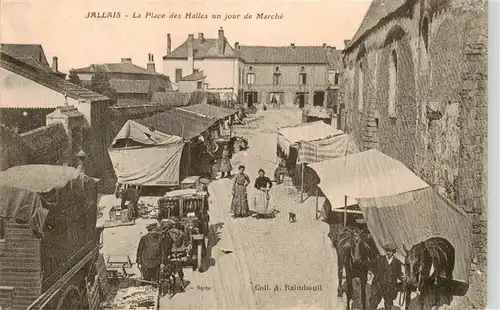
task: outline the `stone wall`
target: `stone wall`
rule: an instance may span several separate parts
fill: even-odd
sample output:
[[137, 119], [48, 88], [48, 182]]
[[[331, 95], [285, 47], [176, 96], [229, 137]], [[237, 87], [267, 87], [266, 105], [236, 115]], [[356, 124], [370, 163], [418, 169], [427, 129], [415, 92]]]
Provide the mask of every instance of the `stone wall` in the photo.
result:
[[[462, 206], [473, 218], [473, 246], [475, 262], [486, 264], [487, 164], [486, 160], [487, 116], [487, 2], [463, 0], [416, 0], [407, 2], [404, 6], [371, 30], [367, 36], [345, 51], [342, 99], [345, 105], [346, 122], [341, 124], [343, 130], [352, 134], [362, 149], [377, 148], [402, 162], [445, 197]], [[389, 95], [389, 74], [392, 51], [397, 54], [396, 105], [395, 117], [389, 117], [388, 109]], [[363, 93], [359, 94], [360, 70], [361, 64], [363, 68]], [[428, 21], [428, 40], [424, 34], [424, 18]], [[363, 96], [362, 107], [358, 106], [359, 96]]]

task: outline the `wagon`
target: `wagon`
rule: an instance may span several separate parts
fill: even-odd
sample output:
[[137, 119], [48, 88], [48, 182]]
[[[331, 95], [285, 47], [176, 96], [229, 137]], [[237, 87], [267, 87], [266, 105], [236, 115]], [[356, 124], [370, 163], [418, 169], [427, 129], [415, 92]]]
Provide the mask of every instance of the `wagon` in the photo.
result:
[[159, 220], [163, 222], [169, 222], [184, 232], [183, 240], [181, 246], [175, 246], [172, 250], [172, 259], [181, 262], [183, 267], [188, 266], [192, 266], [193, 270], [201, 270], [203, 258], [204, 258], [208, 247], [209, 223], [209, 214], [208, 193], [198, 191], [195, 189], [184, 189], [169, 192], [158, 201], [159, 213]]

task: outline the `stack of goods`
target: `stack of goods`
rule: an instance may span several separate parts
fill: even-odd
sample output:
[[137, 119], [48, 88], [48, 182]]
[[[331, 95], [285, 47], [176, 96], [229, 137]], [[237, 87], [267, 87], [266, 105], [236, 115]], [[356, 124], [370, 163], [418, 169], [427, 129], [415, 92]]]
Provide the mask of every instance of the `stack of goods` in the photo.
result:
[[130, 287], [123, 289], [118, 289], [116, 296], [113, 301], [101, 304], [102, 308], [107, 309], [149, 309], [153, 309], [155, 305], [155, 301], [157, 289], [152, 286], [140, 286], [138, 287]]

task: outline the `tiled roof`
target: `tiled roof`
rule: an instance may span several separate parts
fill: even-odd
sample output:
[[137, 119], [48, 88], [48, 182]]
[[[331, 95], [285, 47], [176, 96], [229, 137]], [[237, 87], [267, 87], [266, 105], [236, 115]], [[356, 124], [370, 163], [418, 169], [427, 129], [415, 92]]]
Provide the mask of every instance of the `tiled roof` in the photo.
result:
[[198, 71], [200, 72], [196, 72], [190, 75], [186, 76], [181, 79], [181, 81], [194, 81], [203, 80], [201, 79], [205, 78], [203, 71]]
[[328, 66], [329, 68], [340, 69], [343, 67], [342, 54], [343, 53], [339, 50], [330, 50], [329, 52], [328, 50], [326, 56], [327, 54]]
[[[224, 42], [225, 46], [223, 55], [218, 55], [216, 45], [218, 39], [209, 38], [203, 39], [195, 38], [193, 42], [194, 59], [213, 58], [238, 58], [238, 55], [235, 51], [230, 45], [224, 37]], [[187, 40], [179, 46], [169, 55], [163, 57], [163, 59], [187, 59], [188, 55], [187, 44]]]
[[385, 17], [391, 13], [395, 11], [404, 4], [408, 0], [373, 0], [361, 24], [356, 33], [346, 48], [347, 49], [355, 44], [364, 34], [375, 26]]
[[73, 70], [77, 73], [92, 73], [96, 71], [96, 67], [98, 66], [102, 68], [109, 73], [121, 73], [132, 74], [155, 75], [163, 75], [154, 71], [143, 68], [132, 63], [106, 63], [104, 64], [91, 65], [87, 67], [77, 69]]
[[149, 80], [128, 80], [110, 79], [110, 83], [112, 88], [114, 88], [117, 93], [132, 93], [137, 94], [142, 93], [149, 93], [150, 88], [150, 84], [151, 84]]
[[[63, 79], [60, 78], [50, 73], [36, 67], [30, 65], [22, 61], [8, 55], [2, 52], [1, 55], [1, 67], [33, 81], [44, 86], [66, 95], [76, 100], [81, 99], [87, 99], [93, 101], [104, 101], [109, 100], [109, 98]], [[15, 107], [21, 107], [20, 105]]]
[[49, 64], [46, 58], [45, 54], [41, 45], [37, 44], [6, 44], [2, 43], [0, 50], [5, 53], [32, 66], [36, 67], [47, 72], [59, 75], [61, 78], [65, 78], [67, 74], [60, 72], [55, 72]]
[[326, 54], [327, 49], [322, 46], [283, 46], [279, 47], [269, 46], [240, 46], [238, 51], [246, 63], [281, 64], [327, 64], [328, 60]]
[[45, 66], [49, 66], [49, 64], [44, 53], [42, 46], [39, 44], [8, 44], [2, 43], [0, 46], [1, 51], [15, 58], [20, 59], [30, 58], [36, 61]]
[[151, 103], [149, 99], [147, 98], [118, 98], [116, 101], [116, 106], [125, 107], [142, 106], [147, 105], [151, 105]]

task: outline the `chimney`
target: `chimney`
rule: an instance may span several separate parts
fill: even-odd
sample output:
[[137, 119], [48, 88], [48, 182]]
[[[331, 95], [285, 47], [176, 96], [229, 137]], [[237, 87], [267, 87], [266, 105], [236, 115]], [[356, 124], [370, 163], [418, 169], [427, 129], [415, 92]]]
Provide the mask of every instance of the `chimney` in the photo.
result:
[[217, 54], [220, 55], [224, 55], [225, 41], [224, 31], [222, 27], [218, 30], [218, 38], [216, 44]]
[[344, 45], [347, 47], [349, 44], [351, 40], [344, 40]]
[[200, 39], [203, 44], [204, 41], [204, 34], [202, 33], [198, 33], [198, 39]]
[[154, 58], [153, 54], [149, 53], [148, 56], [148, 58], [147, 69], [152, 71], [156, 71], [155, 68]]
[[239, 42], [235, 42], [235, 49], [239, 50], [240, 48]]
[[169, 32], [167, 35], [167, 55], [170, 55], [171, 53], [171, 35]]
[[55, 57], [53, 57], [52, 65], [52, 69], [54, 72], [58, 72], [58, 57], [53, 56]]
[[132, 59], [130, 58], [122, 58], [121, 61], [122, 64], [127, 63], [132, 63]]
[[324, 42], [322, 46], [324, 47], [322, 48], [327, 48], [327, 44], [325, 43]]
[[290, 44], [290, 45], [293, 50], [295, 48], [295, 44], [293, 43]]
[[194, 69], [194, 36], [193, 34], [189, 34], [187, 42], [188, 62], [188, 71], [186, 75], [189, 75], [193, 73]]

